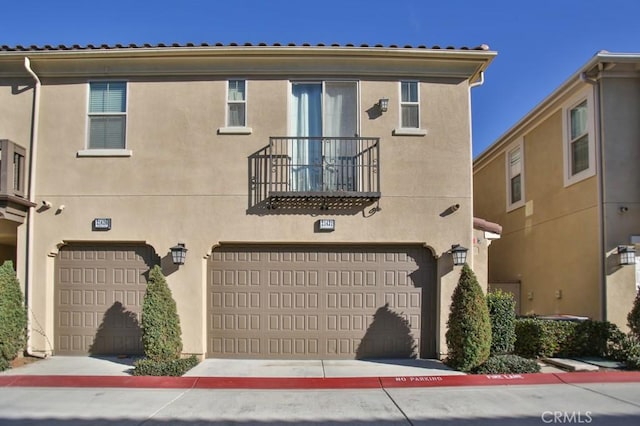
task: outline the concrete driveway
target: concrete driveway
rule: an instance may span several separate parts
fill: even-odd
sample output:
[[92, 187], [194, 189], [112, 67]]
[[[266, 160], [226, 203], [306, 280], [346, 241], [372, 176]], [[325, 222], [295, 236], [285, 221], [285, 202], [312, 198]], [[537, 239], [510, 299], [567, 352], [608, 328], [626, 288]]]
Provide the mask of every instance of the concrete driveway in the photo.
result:
[[[438, 360], [416, 360], [408, 359], [365, 361], [359, 360], [252, 360], [206, 359], [187, 373], [185, 377], [296, 377], [319, 378], [356, 377], [426, 376], [463, 375], [463, 373], [450, 369]], [[130, 376], [135, 358], [99, 357], [80, 357], [54, 356], [26, 365], [0, 373], [0, 375], [31, 375], [50, 376], [54, 375], [75, 376]]]

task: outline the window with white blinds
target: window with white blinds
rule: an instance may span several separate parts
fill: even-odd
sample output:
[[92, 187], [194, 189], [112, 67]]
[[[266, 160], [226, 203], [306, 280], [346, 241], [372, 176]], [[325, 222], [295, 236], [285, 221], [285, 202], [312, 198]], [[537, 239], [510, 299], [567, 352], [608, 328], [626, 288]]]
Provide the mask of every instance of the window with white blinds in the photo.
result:
[[126, 82], [90, 82], [89, 110], [89, 134], [88, 149], [125, 149], [126, 121], [126, 104], [127, 86]]

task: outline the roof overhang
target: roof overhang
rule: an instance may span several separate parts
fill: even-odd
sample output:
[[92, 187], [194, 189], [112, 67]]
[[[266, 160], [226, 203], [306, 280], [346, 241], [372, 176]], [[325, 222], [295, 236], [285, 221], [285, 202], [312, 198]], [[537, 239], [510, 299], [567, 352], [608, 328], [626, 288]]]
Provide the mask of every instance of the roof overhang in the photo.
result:
[[[514, 137], [538, 118], [547, 114], [559, 100], [579, 87], [592, 83], [607, 75], [629, 75], [640, 76], [640, 53], [612, 53], [605, 51], [600, 51], [552, 92], [480, 154], [474, 160], [473, 164], [474, 170], [480, 168], [496, 154], [501, 152], [506, 146], [512, 142]], [[617, 65], [624, 65], [623, 68]]]
[[194, 47], [169, 47], [51, 50], [0, 51], [0, 77], [26, 77], [23, 64], [25, 57], [29, 57], [35, 70], [40, 77], [153, 76], [222, 76], [240, 72], [248, 76], [278, 76], [305, 77], [309, 76], [338, 77], [379, 77], [392, 76], [396, 78], [452, 78], [474, 82], [480, 78], [480, 74], [486, 69], [497, 53], [486, 49], [469, 50], [412, 48], [305, 46], [198, 46]]

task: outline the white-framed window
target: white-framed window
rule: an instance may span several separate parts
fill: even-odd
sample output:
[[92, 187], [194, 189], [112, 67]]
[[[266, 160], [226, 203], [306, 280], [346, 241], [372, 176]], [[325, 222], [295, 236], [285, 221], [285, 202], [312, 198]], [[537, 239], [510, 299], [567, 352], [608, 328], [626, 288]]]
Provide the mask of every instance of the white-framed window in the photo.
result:
[[247, 113], [246, 104], [246, 86], [247, 88], [246, 80], [236, 80], [228, 80], [227, 101], [227, 127], [246, 127], [246, 111]]
[[426, 131], [420, 128], [421, 123], [420, 92], [420, 85], [418, 81], [400, 81], [399, 87], [400, 111], [400, 127], [393, 130], [393, 135], [414, 136], [422, 136], [426, 135]]
[[98, 81], [89, 83], [88, 122], [89, 129], [87, 146], [87, 150], [124, 150], [126, 146], [127, 97], [127, 83], [122, 81]]
[[506, 184], [507, 194], [507, 211], [511, 211], [524, 205], [524, 159], [523, 140], [521, 139], [513, 145], [509, 147], [506, 152], [506, 174], [507, 180]]
[[218, 133], [223, 134], [252, 134], [252, 129], [247, 126], [247, 92], [248, 84], [246, 79], [230, 79], [227, 81], [226, 102], [226, 112], [225, 127], [218, 128]]
[[419, 85], [417, 81], [401, 81], [400, 84], [401, 87], [400, 92], [400, 104], [401, 128], [412, 129], [416, 129], [420, 128], [420, 120]]
[[564, 162], [565, 186], [571, 185], [594, 175], [596, 171], [594, 118], [593, 115], [593, 97], [590, 92], [574, 99], [563, 106]]

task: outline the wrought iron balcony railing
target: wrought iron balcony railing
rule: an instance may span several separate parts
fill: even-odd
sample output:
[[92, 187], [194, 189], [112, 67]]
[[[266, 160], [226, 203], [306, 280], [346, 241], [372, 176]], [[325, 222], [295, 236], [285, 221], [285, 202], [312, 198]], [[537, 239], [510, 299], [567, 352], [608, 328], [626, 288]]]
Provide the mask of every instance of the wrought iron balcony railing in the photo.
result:
[[335, 199], [352, 201], [358, 199], [371, 202], [380, 198], [380, 165], [379, 138], [345, 137], [271, 137], [266, 157], [268, 162], [266, 181], [266, 194], [271, 201], [280, 201], [288, 199], [306, 200], [321, 199], [329, 203], [335, 203]]

